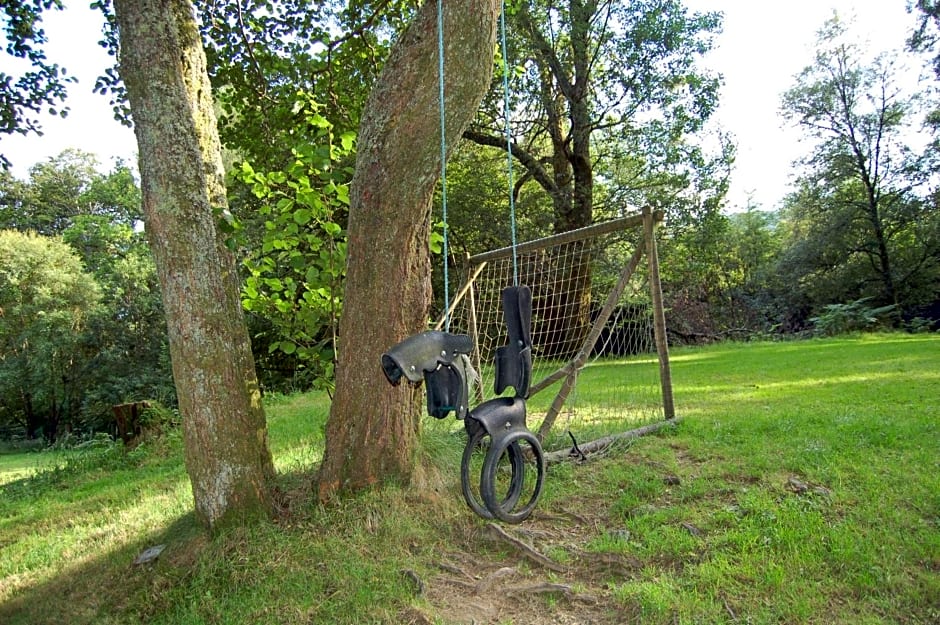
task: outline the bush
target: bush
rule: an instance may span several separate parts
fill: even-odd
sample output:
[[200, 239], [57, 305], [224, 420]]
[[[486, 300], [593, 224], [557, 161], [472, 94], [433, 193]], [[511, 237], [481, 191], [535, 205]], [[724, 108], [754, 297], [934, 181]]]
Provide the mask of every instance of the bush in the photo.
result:
[[934, 320], [921, 317], [914, 317], [906, 322], [904, 325], [907, 331], [913, 334], [928, 333], [932, 331], [935, 324]]
[[810, 319], [816, 335], [829, 337], [875, 329], [884, 322], [884, 317], [895, 310], [896, 306], [891, 305], [874, 308], [867, 306], [866, 302], [871, 298], [863, 298], [853, 302], [842, 304], [831, 304], [824, 307], [821, 314]]
[[180, 426], [180, 416], [177, 409], [172, 409], [167, 407], [157, 400], [148, 400], [145, 407], [142, 411], [139, 418], [141, 426], [147, 431], [156, 432], [161, 432], [167, 429]]

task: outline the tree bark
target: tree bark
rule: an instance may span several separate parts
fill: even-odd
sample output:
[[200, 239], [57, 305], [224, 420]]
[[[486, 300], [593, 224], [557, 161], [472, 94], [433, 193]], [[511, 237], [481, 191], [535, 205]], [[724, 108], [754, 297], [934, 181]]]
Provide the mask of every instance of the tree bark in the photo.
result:
[[[438, 72], [437, 2], [427, 1], [395, 46], [368, 100], [360, 126], [356, 172], [351, 185], [348, 236], [347, 281], [340, 330], [335, 395], [326, 429], [326, 450], [319, 477], [319, 498], [326, 501], [341, 491], [365, 488], [386, 478], [408, 483], [414, 471], [421, 413], [417, 391], [406, 384], [391, 388], [380, 370], [380, 355], [405, 337], [427, 329], [431, 293], [428, 243], [431, 199], [439, 176], [441, 159]], [[475, 114], [491, 79], [499, 0], [449, 0], [443, 3], [446, 145], [454, 146]]]
[[183, 427], [186, 464], [192, 485], [197, 517], [211, 530], [253, 517], [270, 515], [273, 509], [269, 483], [275, 473], [267, 443], [266, 424], [239, 295], [239, 284], [233, 256], [214, 226], [219, 212], [227, 208], [222, 160], [205, 60], [192, 4], [189, 0], [115, 0], [114, 7], [120, 34], [120, 73], [127, 90], [137, 136], [146, 228], [156, 262], [167, 319], [169, 343]]

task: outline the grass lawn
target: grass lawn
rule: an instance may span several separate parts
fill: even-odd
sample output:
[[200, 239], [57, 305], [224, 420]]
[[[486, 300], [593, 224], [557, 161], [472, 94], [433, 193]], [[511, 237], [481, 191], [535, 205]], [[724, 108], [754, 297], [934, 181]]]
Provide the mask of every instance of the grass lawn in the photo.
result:
[[[460, 499], [458, 477], [462, 440], [451, 421], [426, 420], [421, 473], [411, 488], [390, 485], [324, 508], [315, 502], [312, 475], [321, 454], [328, 399], [314, 394], [271, 400], [267, 406], [271, 444], [279, 474], [280, 511], [275, 521], [208, 539], [195, 524], [178, 435], [171, 434], [130, 453], [112, 447], [93, 447], [50, 458], [44, 454], [0, 452], [0, 624], [20, 624], [497, 623], [737, 623], [940, 624], [940, 335], [882, 334], [802, 342], [727, 344], [672, 352], [678, 426], [609, 450], [582, 463], [551, 465], [539, 509], [525, 524], [497, 529], [472, 515]], [[153, 545], [166, 545], [157, 561], [135, 566], [133, 558]], [[607, 365], [605, 376], [631, 369]], [[530, 546], [521, 550], [506, 534]], [[611, 421], [610, 432], [626, 426]]]

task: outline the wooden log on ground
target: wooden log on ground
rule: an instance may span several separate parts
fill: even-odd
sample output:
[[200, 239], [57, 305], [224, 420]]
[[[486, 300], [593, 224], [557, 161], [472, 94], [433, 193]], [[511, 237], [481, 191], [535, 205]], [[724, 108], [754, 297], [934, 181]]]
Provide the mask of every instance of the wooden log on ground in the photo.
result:
[[[617, 441], [629, 440], [657, 432], [665, 428], [675, 426], [679, 419], [672, 418], [643, 426], [635, 429], [611, 435], [582, 444], [578, 444], [578, 448], [586, 455], [595, 452], [602, 451]], [[559, 463], [572, 457], [570, 449], [562, 449], [553, 452], [545, 453], [545, 464]]]

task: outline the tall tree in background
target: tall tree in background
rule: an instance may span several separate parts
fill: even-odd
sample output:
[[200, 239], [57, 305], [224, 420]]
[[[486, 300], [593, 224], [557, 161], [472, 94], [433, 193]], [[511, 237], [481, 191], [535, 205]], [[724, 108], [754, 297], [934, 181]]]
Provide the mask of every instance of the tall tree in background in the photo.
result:
[[[936, 78], [940, 81], [940, 49], [938, 45], [940, 41], [940, 2], [936, 0], [916, 0], [911, 7], [917, 9], [918, 23], [907, 42], [909, 50], [916, 52], [926, 52], [934, 55], [931, 60], [932, 70]], [[929, 123], [935, 128], [940, 127], [940, 107], [935, 107], [928, 119]]]
[[[794, 86], [783, 95], [782, 112], [817, 142], [812, 153], [802, 160], [805, 173], [798, 183], [798, 192], [788, 199], [789, 220], [799, 241], [794, 251], [803, 250], [807, 270], [831, 281], [840, 272], [842, 285], [854, 285], [856, 293], [875, 296], [880, 305], [904, 305], [910, 283], [936, 262], [935, 243], [922, 227], [936, 222], [913, 193], [922, 174], [904, 140], [904, 132], [911, 122], [916, 101], [902, 91], [895, 79], [896, 60], [885, 54], [866, 64], [859, 48], [847, 40], [846, 25], [835, 16], [819, 31], [815, 62], [800, 73]], [[912, 245], [917, 251], [907, 255]]]
[[[718, 80], [695, 65], [721, 26], [717, 14], [690, 14], [678, 0], [643, 0], [629, 3], [571, 0], [561, 3], [537, 1], [516, 4], [507, 54], [510, 66], [517, 68], [510, 78], [513, 103], [512, 155], [522, 167], [515, 193], [530, 181], [535, 182], [550, 200], [553, 232], [561, 233], [589, 225], [597, 215], [617, 216], [629, 210], [625, 199], [645, 196], [661, 201], [690, 187], [692, 175], [706, 161], [689, 138], [704, 127], [717, 102]], [[562, 314], [533, 330], [546, 337], [544, 344], [553, 346], [549, 356], [565, 358], [578, 348], [590, 324], [591, 272], [567, 267], [590, 267], [589, 258], [558, 265], [562, 275], [555, 290], [542, 292]], [[502, 81], [497, 81], [475, 126], [464, 135], [473, 142], [505, 150], [508, 142], [502, 131]], [[596, 185], [601, 171], [608, 187], [604, 194], [620, 205], [598, 206]]]
[[4, 397], [0, 411], [0, 426], [18, 423], [30, 438], [42, 434], [52, 442], [73, 411], [76, 370], [82, 366], [81, 331], [99, 303], [100, 290], [92, 275], [85, 271], [77, 254], [61, 240], [12, 230], [0, 230], [0, 364], [0, 396]]
[[[409, 481], [415, 468], [420, 417], [414, 390], [407, 385], [392, 387], [382, 381], [379, 366], [381, 353], [407, 336], [426, 329], [430, 302], [429, 234], [431, 201], [441, 161], [438, 91], [437, 4], [427, 1], [395, 45], [365, 107], [360, 128], [356, 170], [351, 187], [346, 292], [341, 324], [336, 390], [326, 431], [326, 451], [319, 478], [321, 499], [328, 499], [340, 491], [366, 487], [387, 478]], [[473, 117], [491, 78], [499, 0], [451, 0], [443, 3], [446, 145], [453, 146]]]
[[[645, 0], [627, 3], [572, 0], [565, 2], [520, 2], [513, 14], [508, 62], [519, 70], [510, 77], [513, 104], [513, 154], [523, 167], [522, 182], [535, 181], [552, 200], [555, 233], [590, 225], [595, 211], [594, 185], [596, 164], [631, 156], [634, 160], [632, 175], [637, 186], [649, 187], [656, 177], [662, 185], [664, 174], [693, 169], [696, 163], [681, 152], [692, 135], [702, 129], [717, 104], [718, 79], [695, 65], [702, 55], [710, 49], [712, 36], [721, 28], [718, 14], [690, 14], [678, 0]], [[502, 128], [502, 81], [497, 80], [477, 124], [464, 135], [476, 143], [506, 149], [506, 140]], [[603, 133], [603, 147], [596, 146], [597, 133]], [[673, 178], [672, 183], [681, 186], [689, 182]]]
[[83, 340], [86, 355], [80, 364], [80, 400], [76, 422], [86, 431], [109, 430], [114, 420], [113, 406], [143, 400], [155, 400], [166, 407], [175, 407], [176, 403], [167, 344], [167, 331], [154, 260], [144, 234], [136, 231], [130, 226], [100, 214], [83, 214], [74, 218], [74, 223], [62, 233], [62, 239], [80, 255], [87, 271], [92, 272], [101, 290], [101, 304], [87, 322]]
[[141, 218], [139, 191], [133, 173], [125, 163], [118, 162], [110, 173], [104, 175], [99, 172], [99, 163], [93, 155], [76, 149], [67, 149], [58, 155], [31, 166], [28, 181], [19, 181], [9, 172], [0, 172], [0, 227], [22, 231], [31, 231], [50, 236], [61, 234], [74, 223], [78, 216], [99, 216], [114, 224], [121, 224], [131, 227]]
[[44, 428], [50, 437], [70, 430], [74, 432], [108, 431], [114, 418], [112, 405], [154, 398], [171, 407], [176, 403], [166, 349], [166, 327], [153, 260], [144, 235], [133, 228], [142, 219], [140, 192], [132, 171], [120, 162], [107, 174], [100, 173], [94, 156], [74, 150], [68, 150], [31, 167], [28, 180], [18, 180], [8, 171], [0, 172], [0, 228], [40, 234], [51, 240], [63, 241], [72, 247], [100, 288], [100, 303], [85, 315], [79, 331], [71, 330], [67, 338], [53, 337], [62, 347], [69, 341], [81, 345], [81, 351], [73, 351], [65, 385], [61, 376], [41, 375], [27, 385], [35, 397], [51, 394], [56, 386], [67, 389], [72, 397], [57, 414], [58, 428]]
[[272, 508], [270, 484], [274, 471], [267, 443], [266, 424], [239, 295], [239, 285], [233, 257], [215, 228], [216, 216], [226, 209], [223, 167], [203, 49], [192, 4], [187, 0], [117, 0], [114, 5], [120, 40], [120, 74], [127, 91], [139, 148], [144, 213], [161, 285], [168, 326], [169, 343], [183, 427], [187, 469], [192, 483], [197, 516], [210, 530], [245, 517], [271, 514]]
[[[918, 17], [918, 24], [908, 40], [908, 50], [918, 53], [926, 53], [931, 56], [929, 63], [935, 79], [934, 94], [936, 94], [937, 82], [940, 82], [940, 2], [936, 0], [917, 0], [914, 4], [919, 12]], [[933, 130], [933, 140], [928, 147], [926, 158], [929, 167], [935, 172], [940, 171], [940, 105], [934, 97], [934, 105], [928, 112], [925, 124]], [[935, 208], [940, 208], [940, 189], [935, 187], [932, 200]]]

